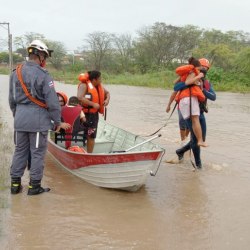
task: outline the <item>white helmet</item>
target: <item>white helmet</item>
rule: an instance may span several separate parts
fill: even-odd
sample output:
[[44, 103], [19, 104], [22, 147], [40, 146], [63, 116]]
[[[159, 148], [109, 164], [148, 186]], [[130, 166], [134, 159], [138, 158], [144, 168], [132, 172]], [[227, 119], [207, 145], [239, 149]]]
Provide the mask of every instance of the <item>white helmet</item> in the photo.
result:
[[51, 52], [52, 54], [53, 50], [49, 50], [47, 46], [42, 41], [38, 40], [35, 40], [31, 42], [27, 49], [29, 54], [37, 54], [39, 50], [40, 51], [45, 52], [48, 57], [51, 57]]

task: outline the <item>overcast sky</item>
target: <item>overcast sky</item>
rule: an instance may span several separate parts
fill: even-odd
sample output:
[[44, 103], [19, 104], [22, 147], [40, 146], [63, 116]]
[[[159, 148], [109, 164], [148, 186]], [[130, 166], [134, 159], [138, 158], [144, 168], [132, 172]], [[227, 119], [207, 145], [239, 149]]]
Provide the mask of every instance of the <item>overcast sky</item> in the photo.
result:
[[[22, 35], [28, 32], [34, 32], [42, 34], [48, 39], [63, 42], [70, 51], [82, 46], [87, 34], [97, 31], [102, 31], [120, 34], [127, 33], [135, 34], [136, 31], [143, 27], [152, 25], [156, 22], [164, 22], [171, 25], [182, 26], [190, 24], [207, 29], [217, 29], [222, 31], [239, 30], [250, 32], [250, 0], [213, 0], [201, 1], [193, 0], [189, 1], [185, 0], [96, 0], [44, 0], [40, 1], [24, 0], [20, 1], [12, 0], [0, 0], [0, 22], [10, 22], [10, 30], [14, 37]], [[0, 38], [7, 38], [7, 33], [5, 29], [0, 26]]]

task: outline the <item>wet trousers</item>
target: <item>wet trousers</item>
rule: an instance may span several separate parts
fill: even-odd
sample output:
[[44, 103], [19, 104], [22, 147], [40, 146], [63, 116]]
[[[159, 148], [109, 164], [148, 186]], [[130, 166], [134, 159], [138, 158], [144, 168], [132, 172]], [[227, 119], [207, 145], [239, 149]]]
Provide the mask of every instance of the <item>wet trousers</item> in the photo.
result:
[[13, 157], [10, 172], [11, 177], [22, 177], [26, 168], [28, 159], [30, 153], [31, 158], [30, 175], [30, 179], [35, 180], [41, 180], [43, 176], [44, 164], [44, 160], [47, 148], [47, 137], [48, 133], [47, 131], [43, 132], [25, 132], [15, 131], [14, 136], [15, 147], [15, 151]]
[[[190, 131], [190, 134], [191, 138], [189, 142], [186, 145], [179, 149], [179, 152], [184, 153], [189, 150], [190, 150], [191, 147], [195, 160], [195, 162], [196, 166], [200, 166], [202, 165], [200, 155], [200, 148], [197, 144], [197, 140], [192, 128], [192, 122], [190, 118], [185, 120], [187, 126]], [[206, 124], [206, 120], [204, 114], [205, 113], [201, 113], [199, 117], [200, 125], [201, 123], [202, 135], [204, 142], [206, 138], [206, 129], [207, 131]]]

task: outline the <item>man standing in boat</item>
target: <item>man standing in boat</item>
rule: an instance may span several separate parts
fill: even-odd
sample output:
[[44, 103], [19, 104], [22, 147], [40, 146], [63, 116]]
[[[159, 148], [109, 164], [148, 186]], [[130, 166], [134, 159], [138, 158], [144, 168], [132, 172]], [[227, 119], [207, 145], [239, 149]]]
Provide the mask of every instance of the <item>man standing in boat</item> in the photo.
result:
[[44, 69], [47, 58], [51, 56], [52, 51], [40, 40], [35, 40], [27, 47], [29, 60], [16, 68], [10, 76], [9, 91], [9, 105], [14, 117], [14, 130], [15, 150], [12, 161], [10, 173], [11, 177], [11, 193], [16, 194], [22, 191], [21, 178], [24, 173], [29, 153], [31, 154], [30, 179], [28, 191], [28, 195], [35, 195], [47, 192], [51, 189], [41, 187], [41, 182], [43, 175], [45, 154], [47, 149], [47, 141], [48, 131], [52, 126], [51, 119], [57, 127], [57, 130], [70, 128], [69, 124], [61, 122], [61, 110], [57, 96], [54, 87], [54, 83], [48, 72]]
[[77, 96], [80, 101], [84, 111], [86, 118], [86, 132], [85, 130], [87, 141], [87, 152], [91, 153], [93, 152], [97, 130], [99, 118], [99, 113], [104, 115], [104, 109], [109, 103], [110, 97], [110, 93], [102, 86], [101, 79], [101, 72], [93, 70], [79, 76], [79, 80], [81, 81], [78, 86]]

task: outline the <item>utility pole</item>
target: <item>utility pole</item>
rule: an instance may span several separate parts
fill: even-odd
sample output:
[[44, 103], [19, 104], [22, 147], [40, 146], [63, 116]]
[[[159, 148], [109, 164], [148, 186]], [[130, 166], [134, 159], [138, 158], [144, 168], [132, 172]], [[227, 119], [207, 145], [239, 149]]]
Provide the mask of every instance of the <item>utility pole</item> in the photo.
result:
[[12, 34], [10, 34], [10, 23], [6, 22], [3, 22], [1, 23], [0, 24], [3, 28], [4, 26], [2, 25], [7, 25], [8, 37], [8, 42], [9, 58], [9, 68], [11, 74], [13, 67], [13, 61], [12, 46]]

